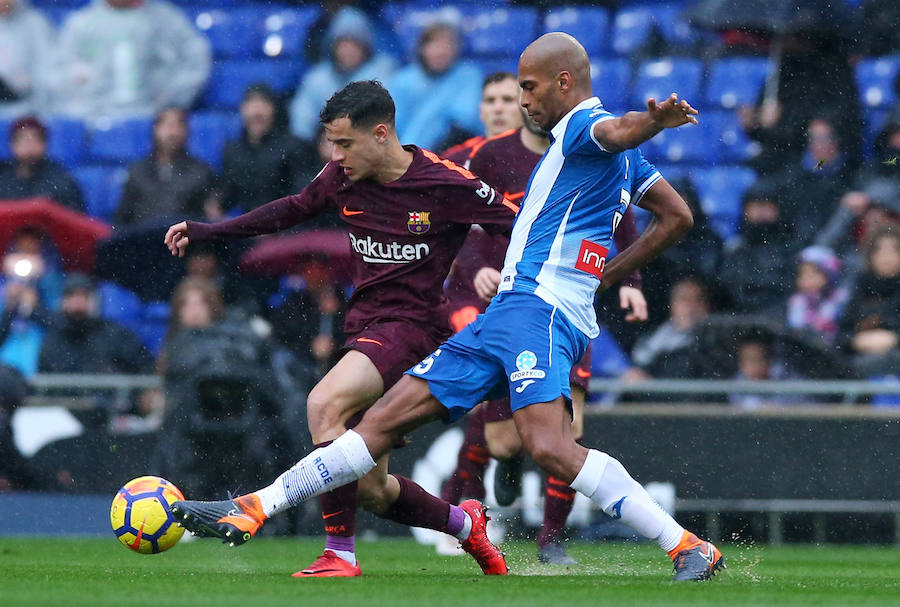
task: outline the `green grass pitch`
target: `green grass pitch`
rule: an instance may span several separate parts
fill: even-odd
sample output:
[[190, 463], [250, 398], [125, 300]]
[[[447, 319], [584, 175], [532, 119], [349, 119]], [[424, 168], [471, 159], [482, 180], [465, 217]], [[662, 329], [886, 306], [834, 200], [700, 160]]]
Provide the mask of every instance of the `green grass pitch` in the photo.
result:
[[421, 606], [428, 607], [476, 605], [486, 607], [579, 605], [750, 606], [837, 606], [900, 605], [900, 550], [891, 547], [797, 546], [778, 548], [722, 545], [729, 568], [709, 583], [671, 584], [669, 560], [653, 546], [628, 543], [574, 543], [569, 551], [582, 562], [572, 569], [549, 568], [536, 562], [533, 543], [517, 542], [505, 544], [511, 576], [486, 578], [468, 557], [437, 557], [431, 547], [416, 545], [412, 540], [389, 540], [357, 546], [365, 577], [354, 579], [293, 579], [289, 574], [310, 562], [322, 548], [319, 540], [261, 538], [241, 548], [228, 548], [213, 540], [184, 541], [165, 554], [143, 556], [129, 551], [110, 535], [109, 539], [32, 539], [0, 538], [0, 605], [5, 607], [54, 605], [179, 607], [201, 605], [255, 607], [280, 606]]

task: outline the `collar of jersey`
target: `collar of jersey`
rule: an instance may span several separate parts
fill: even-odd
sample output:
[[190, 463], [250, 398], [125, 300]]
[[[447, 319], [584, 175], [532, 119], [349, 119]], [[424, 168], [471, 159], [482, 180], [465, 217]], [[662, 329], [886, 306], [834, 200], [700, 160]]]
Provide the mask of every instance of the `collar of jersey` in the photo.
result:
[[563, 116], [557, 124], [551, 129], [550, 133], [551, 143], [564, 134], [568, 122], [575, 113], [583, 109], [589, 109], [601, 104], [600, 99], [594, 96], [581, 102], [571, 109], [567, 114]]

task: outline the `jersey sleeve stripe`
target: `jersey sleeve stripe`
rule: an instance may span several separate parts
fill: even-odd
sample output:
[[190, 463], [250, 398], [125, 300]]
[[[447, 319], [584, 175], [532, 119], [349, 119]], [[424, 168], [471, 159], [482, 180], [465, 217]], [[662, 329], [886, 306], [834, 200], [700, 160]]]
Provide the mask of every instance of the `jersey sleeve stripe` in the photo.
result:
[[509, 200], [504, 196], [501, 201], [501, 204], [511, 210], [516, 214], [518, 214], [520, 207]]
[[518, 132], [518, 128], [510, 129], [488, 138], [484, 138], [472, 147], [469, 155], [469, 159], [473, 158], [480, 150], [486, 143], [502, 138], [510, 136]]
[[607, 114], [602, 116], [596, 120], [590, 125], [589, 129], [589, 133], [591, 138], [598, 147], [600, 149], [605, 152], [610, 153], [599, 141], [595, 136], [593, 129], [595, 125], [602, 122], [616, 118], [611, 114]]
[[437, 164], [441, 164], [454, 171], [462, 175], [468, 179], [477, 179], [475, 175], [466, 169], [456, 164], [449, 160], [443, 159], [428, 150], [422, 149], [423, 155], [434, 163]]
[[632, 200], [632, 204], [639, 204], [647, 190], [662, 177], [659, 171], [655, 171], [651, 176], [646, 179], [637, 189], [635, 197]]

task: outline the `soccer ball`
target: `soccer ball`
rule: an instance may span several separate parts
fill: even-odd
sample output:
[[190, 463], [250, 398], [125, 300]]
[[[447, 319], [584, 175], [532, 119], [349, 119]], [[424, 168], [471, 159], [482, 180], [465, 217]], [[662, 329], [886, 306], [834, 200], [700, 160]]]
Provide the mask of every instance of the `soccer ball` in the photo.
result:
[[143, 476], [129, 481], [117, 493], [111, 504], [110, 519], [113, 531], [122, 544], [131, 549], [142, 554], [153, 554], [167, 550], [176, 544], [184, 533], [184, 528], [177, 525], [169, 507], [174, 502], [185, 498], [179, 489], [164, 479], [154, 476]]

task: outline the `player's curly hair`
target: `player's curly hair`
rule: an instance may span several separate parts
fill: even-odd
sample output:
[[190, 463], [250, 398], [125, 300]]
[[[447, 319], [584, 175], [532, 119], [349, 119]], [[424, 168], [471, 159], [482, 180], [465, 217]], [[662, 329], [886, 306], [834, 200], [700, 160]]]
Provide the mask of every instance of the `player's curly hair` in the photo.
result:
[[349, 118], [353, 128], [366, 128], [382, 123], [394, 126], [395, 114], [395, 104], [390, 94], [379, 81], [374, 80], [351, 82], [333, 95], [326, 103], [319, 117], [321, 123], [326, 124], [343, 117]]

